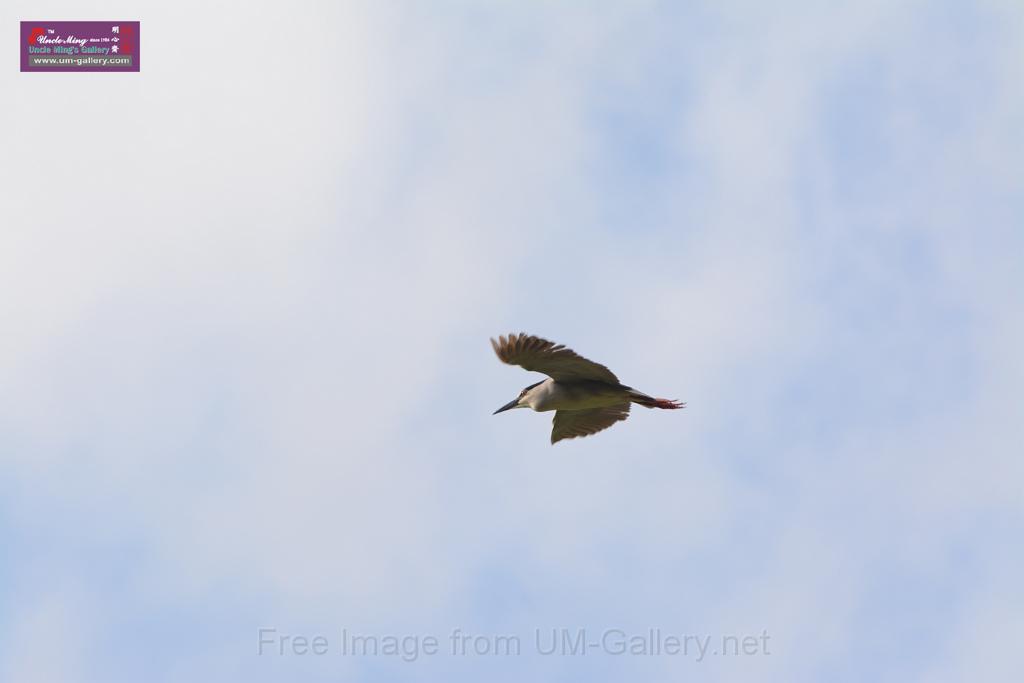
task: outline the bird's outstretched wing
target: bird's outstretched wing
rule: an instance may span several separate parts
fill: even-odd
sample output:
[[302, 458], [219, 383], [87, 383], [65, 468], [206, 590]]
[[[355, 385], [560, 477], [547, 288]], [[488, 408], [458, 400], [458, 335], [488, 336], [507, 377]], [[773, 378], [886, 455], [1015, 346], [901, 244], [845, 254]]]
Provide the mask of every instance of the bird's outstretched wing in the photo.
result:
[[499, 359], [506, 363], [520, 366], [527, 370], [541, 372], [558, 381], [596, 380], [618, 385], [618, 378], [606, 367], [586, 359], [565, 347], [535, 336], [520, 333], [499, 337], [498, 341], [491, 339], [492, 345]]
[[557, 410], [553, 419], [553, 426], [550, 443], [554, 444], [563, 439], [580, 437], [594, 434], [611, 426], [617, 422], [625, 420], [629, 416], [630, 402], [625, 402], [619, 405], [585, 410]]

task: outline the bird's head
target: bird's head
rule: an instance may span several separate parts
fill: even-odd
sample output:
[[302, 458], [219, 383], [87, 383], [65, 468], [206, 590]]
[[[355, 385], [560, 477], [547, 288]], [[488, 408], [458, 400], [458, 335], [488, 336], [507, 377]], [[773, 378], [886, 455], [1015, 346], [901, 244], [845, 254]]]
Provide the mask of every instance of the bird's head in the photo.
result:
[[517, 398], [504, 405], [492, 414], [497, 414], [511, 409], [520, 408], [527, 408], [531, 407], [527, 401], [527, 398], [531, 390], [544, 382], [538, 382], [522, 389]]

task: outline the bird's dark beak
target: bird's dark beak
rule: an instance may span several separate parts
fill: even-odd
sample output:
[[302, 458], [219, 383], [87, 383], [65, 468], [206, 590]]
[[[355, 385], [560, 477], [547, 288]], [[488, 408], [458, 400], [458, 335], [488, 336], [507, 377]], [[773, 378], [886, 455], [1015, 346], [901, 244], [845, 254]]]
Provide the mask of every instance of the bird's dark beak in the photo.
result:
[[493, 413], [495, 415], [504, 411], [511, 409], [516, 408], [518, 404], [519, 399], [518, 397], [500, 408]]

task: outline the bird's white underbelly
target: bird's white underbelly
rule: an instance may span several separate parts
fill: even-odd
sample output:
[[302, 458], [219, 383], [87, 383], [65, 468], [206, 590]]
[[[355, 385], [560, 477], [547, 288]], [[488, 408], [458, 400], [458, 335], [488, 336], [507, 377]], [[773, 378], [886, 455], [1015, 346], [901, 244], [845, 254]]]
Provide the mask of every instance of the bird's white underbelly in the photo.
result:
[[607, 385], [590, 384], [585, 386], [575, 385], [565, 385], [549, 380], [534, 389], [528, 397], [528, 402], [531, 408], [536, 411], [567, 410], [581, 410], [618, 405], [628, 400], [624, 392]]

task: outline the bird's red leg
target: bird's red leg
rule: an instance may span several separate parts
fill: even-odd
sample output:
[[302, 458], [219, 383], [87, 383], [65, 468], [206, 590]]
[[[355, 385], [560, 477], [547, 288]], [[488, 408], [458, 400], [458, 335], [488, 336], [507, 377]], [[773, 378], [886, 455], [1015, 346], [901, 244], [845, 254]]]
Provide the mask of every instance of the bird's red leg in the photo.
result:
[[686, 404], [673, 400], [661, 398], [654, 399], [654, 407], [665, 409], [679, 409], [684, 408]]

